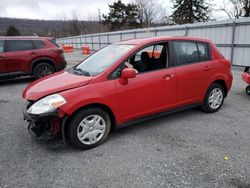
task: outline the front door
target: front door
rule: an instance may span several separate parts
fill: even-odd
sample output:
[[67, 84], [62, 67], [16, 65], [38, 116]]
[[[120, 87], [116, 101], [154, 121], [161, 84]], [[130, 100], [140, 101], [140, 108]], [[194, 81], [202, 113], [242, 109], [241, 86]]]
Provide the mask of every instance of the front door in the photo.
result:
[[[141, 50], [137, 53], [133, 55], [125, 62], [125, 66], [129, 67], [130, 66], [136, 67], [138, 73], [136, 77], [128, 80], [128, 83], [125, 84], [120, 82], [120, 78], [116, 79], [118, 102], [119, 111], [122, 122], [124, 122], [138, 118], [148, 115], [154, 114], [174, 107], [176, 100], [176, 85], [175, 68], [168, 68], [168, 48], [166, 43], [159, 44], [153, 44], [154, 48], [148, 47]], [[156, 51], [158, 55], [154, 55], [154, 51]], [[148, 50], [153, 49], [153, 52]]]

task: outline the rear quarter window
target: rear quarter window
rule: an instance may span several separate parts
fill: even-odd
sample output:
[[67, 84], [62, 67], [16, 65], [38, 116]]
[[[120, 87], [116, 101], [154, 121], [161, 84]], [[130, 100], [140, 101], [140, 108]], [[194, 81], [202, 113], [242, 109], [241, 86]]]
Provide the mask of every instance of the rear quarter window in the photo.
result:
[[210, 46], [206, 43], [200, 43], [198, 42], [197, 44], [198, 48], [200, 61], [206, 61], [211, 60], [210, 52], [209, 47]]

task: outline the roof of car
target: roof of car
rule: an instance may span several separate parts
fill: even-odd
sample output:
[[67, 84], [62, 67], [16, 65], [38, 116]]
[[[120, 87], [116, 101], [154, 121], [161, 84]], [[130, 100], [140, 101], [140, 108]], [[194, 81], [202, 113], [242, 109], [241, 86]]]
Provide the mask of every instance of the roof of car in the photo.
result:
[[0, 39], [5, 40], [11, 39], [12, 40], [22, 40], [33, 39], [31, 40], [36, 39], [45, 39], [50, 40], [54, 38], [50, 37], [45, 37], [31, 36], [0, 36]]
[[159, 42], [169, 40], [179, 40], [194, 41], [210, 43], [211, 41], [207, 39], [203, 38], [191, 37], [181, 37], [175, 36], [177, 37], [173, 36], [168, 36], [164, 37], [159, 37], [145, 38], [137, 39], [127, 40], [115, 43], [116, 44], [128, 44], [135, 45], [151, 43], [155, 42]]

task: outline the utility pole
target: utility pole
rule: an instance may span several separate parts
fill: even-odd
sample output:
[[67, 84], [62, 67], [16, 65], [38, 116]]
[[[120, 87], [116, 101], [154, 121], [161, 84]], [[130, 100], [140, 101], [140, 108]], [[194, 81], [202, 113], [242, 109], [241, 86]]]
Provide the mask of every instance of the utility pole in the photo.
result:
[[98, 10], [99, 19], [100, 29], [102, 33], [103, 31], [103, 26], [101, 18], [101, 12], [99, 7]]

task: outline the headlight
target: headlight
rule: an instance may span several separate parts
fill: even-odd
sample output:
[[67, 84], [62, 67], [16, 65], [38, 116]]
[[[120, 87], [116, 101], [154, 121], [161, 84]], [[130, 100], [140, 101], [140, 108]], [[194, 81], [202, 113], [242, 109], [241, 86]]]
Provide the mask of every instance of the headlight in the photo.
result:
[[36, 115], [39, 114], [47, 113], [51, 112], [55, 110], [59, 107], [65, 104], [66, 102], [66, 101], [61, 95], [57, 94], [53, 94], [43, 98], [40, 100], [34, 103], [27, 111], [27, 113]]

